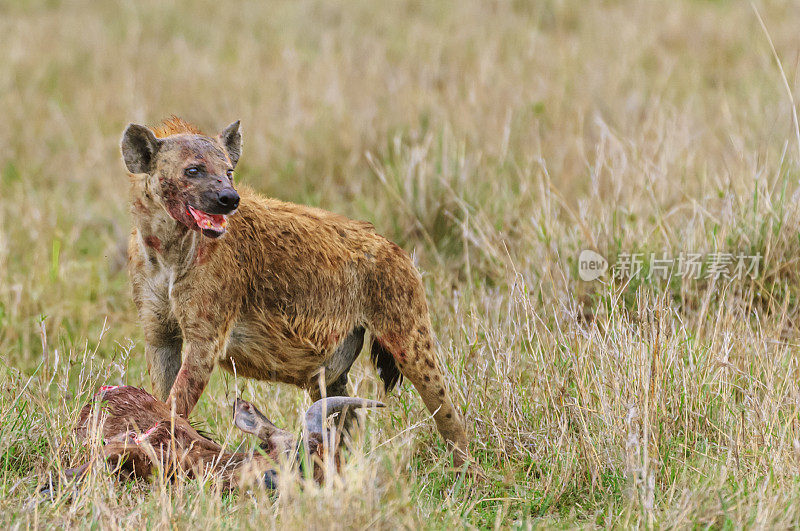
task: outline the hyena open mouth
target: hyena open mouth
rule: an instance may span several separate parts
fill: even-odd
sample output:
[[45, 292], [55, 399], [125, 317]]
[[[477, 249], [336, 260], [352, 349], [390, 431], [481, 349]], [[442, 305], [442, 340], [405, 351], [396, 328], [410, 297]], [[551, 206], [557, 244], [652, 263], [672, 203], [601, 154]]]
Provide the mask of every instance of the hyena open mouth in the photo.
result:
[[217, 238], [221, 236], [226, 232], [227, 222], [227, 215], [206, 213], [187, 204], [187, 211], [198, 227], [202, 232], [203, 235], [213, 238]]

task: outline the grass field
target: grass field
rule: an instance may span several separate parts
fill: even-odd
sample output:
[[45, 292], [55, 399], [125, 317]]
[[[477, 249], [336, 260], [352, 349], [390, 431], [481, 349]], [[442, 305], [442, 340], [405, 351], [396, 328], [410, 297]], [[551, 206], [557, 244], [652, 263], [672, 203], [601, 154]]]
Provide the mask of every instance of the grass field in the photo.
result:
[[[792, 1], [755, 3], [742, 2], [704, 1], [212, 2], [0, 1], [0, 527], [75, 526], [99, 528], [692, 527], [783, 527], [800, 524], [800, 263], [800, 135], [792, 116], [792, 92], [798, 93], [800, 5]], [[365, 220], [413, 254], [423, 274], [445, 377], [467, 420], [472, 451], [488, 476], [479, 482], [452, 474], [432, 420], [410, 384], [387, 398], [388, 409], [372, 413], [340, 476], [320, 487], [285, 476], [279, 494], [257, 491], [221, 495], [212, 479], [120, 483], [100, 474], [50, 497], [36, 495], [50, 474], [78, 464], [90, 454], [71, 435], [77, 411], [98, 384], [150, 385], [125, 268], [125, 242], [129, 228], [126, 176], [117, 144], [127, 122], [153, 124], [174, 112], [212, 133], [241, 118], [245, 145], [236, 178], [269, 195]], [[295, 430], [309, 397], [293, 387], [234, 379], [217, 371], [192, 418], [221, 441], [253, 445], [231, 427], [230, 407], [236, 388], [281, 425]], [[716, 279], [706, 266], [695, 275], [659, 279], [649, 258], [636, 278], [580, 280], [578, 254], [591, 248], [616, 265], [632, 253], [760, 255], [759, 274]], [[351, 386], [361, 397], [382, 397], [380, 382], [364, 355], [351, 374]]]

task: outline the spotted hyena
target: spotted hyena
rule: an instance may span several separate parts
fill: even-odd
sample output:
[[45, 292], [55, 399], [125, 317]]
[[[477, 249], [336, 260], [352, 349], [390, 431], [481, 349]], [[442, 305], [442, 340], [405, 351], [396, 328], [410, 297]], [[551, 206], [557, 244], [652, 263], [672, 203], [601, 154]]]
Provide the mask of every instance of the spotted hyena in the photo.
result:
[[430, 320], [421, 278], [406, 252], [374, 231], [372, 224], [353, 220], [323, 210], [264, 197], [243, 186], [234, 187], [233, 172], [241, 154], [242, 138], [238, 120], [215, 136], [207, 136], [180, 118], [172, 118], [153, 129], [131, 123], [124, 132], [120, 148], [130, 175], [133, 227], [129, 242], [129, 271], [134, 297], [144, 332], [148, 365], [155, 395], [173, 404], [179, 414], [186, 416], [193, 410], [216, 364], [241, 376], [293, 384], [307, 390], [315, 400], [324, 392], [329, 396], [346, 396], [348, 371], [361, 350], [368, 331], [371, 355], [388, 392], [405, 376], [413, 383], [436, 422], [439, 431], [453, 449], [456, 463], [462, 463], [467, 449], [463, 422], [451, 401], [435, 354]]

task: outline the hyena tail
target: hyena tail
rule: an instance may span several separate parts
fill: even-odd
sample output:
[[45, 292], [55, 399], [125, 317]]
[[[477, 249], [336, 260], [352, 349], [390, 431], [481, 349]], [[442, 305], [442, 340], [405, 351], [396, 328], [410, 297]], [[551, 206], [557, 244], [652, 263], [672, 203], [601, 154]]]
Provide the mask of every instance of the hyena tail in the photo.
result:
[[371, 343], [371, 351], [370, 358], [384, 384], [385, 392], [388, 393], [392, 391], [396, 385], [402, 383], [403, 376], [399, 369], [393, 356], [373, 337]]

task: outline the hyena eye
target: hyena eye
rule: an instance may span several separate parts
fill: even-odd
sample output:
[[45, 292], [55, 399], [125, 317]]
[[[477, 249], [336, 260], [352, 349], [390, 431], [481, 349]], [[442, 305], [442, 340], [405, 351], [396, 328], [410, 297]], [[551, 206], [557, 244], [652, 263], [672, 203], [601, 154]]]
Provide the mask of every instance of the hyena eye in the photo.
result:
[[226, 174], [228, 178], [232, 178], [233, 176], [233, 171], [232, 169], [228, 169], [226, 172]]
[[189, 177], [195, 177], [199, 176], [200, 172], [201, 171], [197, 168], [195, 167], [191, 167], [184, 170], [185, 175]]

